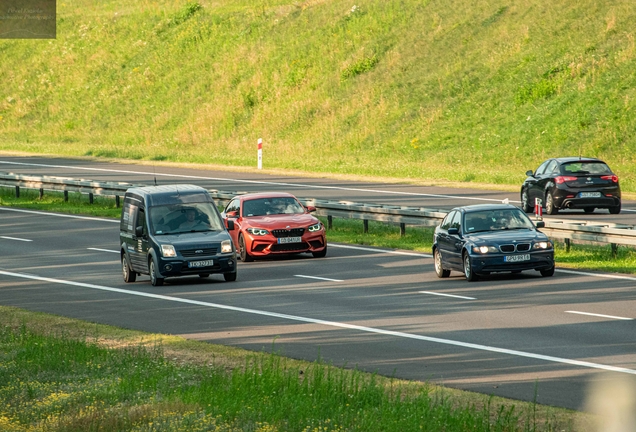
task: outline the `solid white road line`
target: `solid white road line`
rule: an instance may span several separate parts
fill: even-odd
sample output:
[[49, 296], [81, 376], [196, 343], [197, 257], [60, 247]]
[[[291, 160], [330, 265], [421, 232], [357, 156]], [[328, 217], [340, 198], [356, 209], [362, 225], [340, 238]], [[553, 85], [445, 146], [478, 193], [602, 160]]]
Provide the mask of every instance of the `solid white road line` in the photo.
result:
[[450, 297], [463, 299], [472, 300], [476, 300], [476, 298], [463, 296], [448, 294], [439, 293], [435, 292], [425, 291], [419, 291], [419, 293], [435, 295], [440, 296]]
[[602, 273], [583, 272], [585, 271], [568, 270], [557, 268], [556, 272], [557, 271], [563, 273], [588, 276], [603, 278], [606, 278], [623, 280], [636, 281], [636, 277], [632, 277], [620, 275], [615, 275]]
[[597, 317], [613, 319], [622, 320], [633, 320], [633, 318], [620, 317], [616, 316], [606, 315], [601, 314], [589, 313], [577, 311], [564, 311], [567, 313], [584, 315]]
[[[241, 179], [221, 178], [180, 174], [175, 174], [148, 172], [128, 170], [110, 169], [104, 168], [68, 166], [47, 164], [25, 163], [0, 160], [0, 163], [25, 166], [35, 166], [53, 168], [73, 169], [90, 171], [107, 172], [130, 174], [153, 175], [167, 177], [217, 181], [272, 185], [299, 187], [313, 189], [321, 189], [342, 190], [360, 192], [370, 192], [393, 195], [415, 196], [428, 197], [494, 202], [501, 202], [501, 199], [492, 199], [473, 197], [409, 192], [404, 192], [380, 190], [360, 188], [317, 185], [289, 183]], [[509, 201], [512, 202], [521, 202], [519, 201]]]
[[342, 282], [345, 280], [333, 279], [320, 277], [301, 275], [294, 275], [295, 277], [304, 278], [321, 280], [325, 281]]
[[17, 212], [21, 213], [25, 213], [41, 215], [58, 217], [78, 219], [91, 220], [107, 222], [115, 223], [119, 224], [121, 222], [117, 219], [110, 219], [84, 216], [76, 215], [62, 214], [47, 212], [20, 209], [4, 207], [0, 207], [0, 210]]
[[1, 238], [9, 240], [14, 240], [18, 241], [29, 242], [34, 241], [30, 239], [25, 239], [12, 237], [4, 236], [0, 236], [0, 238]]
[[551, 356], [484, 345], [426, 336], [350, 324], [291, 315], [232, 306], [162, 295], [89, 284], [4, 271], [0, 271], [0, 274], [7, 276], [73, 286], [123, 294], [149, 298], [208, 307], [282, 319], [364, 332], [448, 345], [502, 354], [582, 367], [636, 375], [636, 370], [608, 365]]
[[374, 248], [363, 247], [347, 245], [339, 244], [335, 244], [329, 243], [329, 247], [358, 250], [366, 251], [376, 253], [386, 253], [400, 255], [420, 257], [428, 258], [432, 258], [433, 256], [429, 254], [425, 254], [414, 252], [393, 251], [389, 250], [385, 250]]
[[89, 250], [99, 251], [104, 252], [115, 253], [119, 253], [119, 251], [115, 250], [110, 250], [98, 248], [86, 248]]

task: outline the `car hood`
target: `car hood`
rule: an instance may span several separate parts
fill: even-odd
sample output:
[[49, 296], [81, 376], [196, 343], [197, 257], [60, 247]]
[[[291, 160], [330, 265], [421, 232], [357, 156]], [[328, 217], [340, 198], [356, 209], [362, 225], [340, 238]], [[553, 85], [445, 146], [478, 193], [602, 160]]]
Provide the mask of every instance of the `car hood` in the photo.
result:
[[248, 224], [249, 226], [266, 229], [284, 229], [288, 227], [291, 228], [305, 228], [319, 222], [317, 218], [310, 214], [304, 213], [305, 214], [282, 215], [276, 215], [258, 216], [243, 218], [243, 222]]
[[177, 234], [155, 235], [155, 238], [159, 244], [172, 244], [178, 249], [181, 247], [190, 247], [194, 245], [198, 247], [206, 247], [204, 245], [208, 243], [220, 243], [221, 241], [230, 239], [229, 234], [225, 231], [210, 231], [206, 232], [186, 233]]
[[543, 241], [547, 240], [547, 236], [539, 231], [531, 230], [519, 230], [508, 230], [490, 231], [471, 234], [465, 236], [466, 239], [469, 239], [474, 242], [495, 243], [522, 242], [537, 241]]

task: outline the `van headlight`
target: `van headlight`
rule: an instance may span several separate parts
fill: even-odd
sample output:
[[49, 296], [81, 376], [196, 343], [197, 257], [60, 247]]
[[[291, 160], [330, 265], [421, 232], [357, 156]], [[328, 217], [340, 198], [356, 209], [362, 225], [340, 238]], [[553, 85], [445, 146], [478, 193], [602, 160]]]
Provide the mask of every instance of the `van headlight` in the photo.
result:
[[221, 242], [221, 252], [224, 253], [231, 253], [232, 251], [232, 244], [231, 240], [225, 240]]
[[317, 223], [308, 227], [308, 231], [311, 232], [319, 231], [321, 229], [322, 225], [320, 222], [318, 223]]
[[494, 246], [489, 246], [485, 245], [483, 246], [475, 246], [472, 248], [473, 252], [482, 254], [491, 253], [496, 253], [500, 251]]
[[538, 241], [540, 242], [535, 242], [533, 245], [533, 249], [548, 249], [552, 248], [552, 243], [549, 241]]
[[176, 251], [173, 245], [169, 245], [163, 244], [161, 246], [161, 252], [163, 257], [176, 257]]

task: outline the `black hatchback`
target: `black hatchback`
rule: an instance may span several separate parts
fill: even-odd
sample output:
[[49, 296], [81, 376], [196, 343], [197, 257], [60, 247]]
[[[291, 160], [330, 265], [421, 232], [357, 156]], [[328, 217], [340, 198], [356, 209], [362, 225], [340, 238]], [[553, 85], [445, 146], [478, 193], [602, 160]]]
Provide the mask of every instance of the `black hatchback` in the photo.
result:
[[594, 158], [566, 157], [546, 160], [539, 166], [535, 172], [530, 171], [526, 172], [527, 177], [521, 188], [521, 201], [523, 210], [528, 213], [533, 211], [535, 204], [535, 199], [540, 199], [547, 214], [553, 215], [562, 209], [582, 209], [587, 213], [592, 213], [597, 208], [607, 208], [611, 214], [619, 214], [621, 210], [621, 193], [618, 177], [604, 161]]

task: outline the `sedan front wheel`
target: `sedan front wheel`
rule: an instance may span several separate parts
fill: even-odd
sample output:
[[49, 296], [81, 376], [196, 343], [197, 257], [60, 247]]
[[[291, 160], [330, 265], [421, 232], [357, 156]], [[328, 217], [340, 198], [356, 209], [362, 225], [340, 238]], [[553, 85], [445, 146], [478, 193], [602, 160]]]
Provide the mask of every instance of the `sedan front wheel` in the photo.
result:
[[472, 260], [469, 254], [465, 252], [463, 260], [464, 266], [464, 271], [465, 277], [467, 281], [472, 282], [478, 280], [478, 276], [475, 273], [472, 266]]

